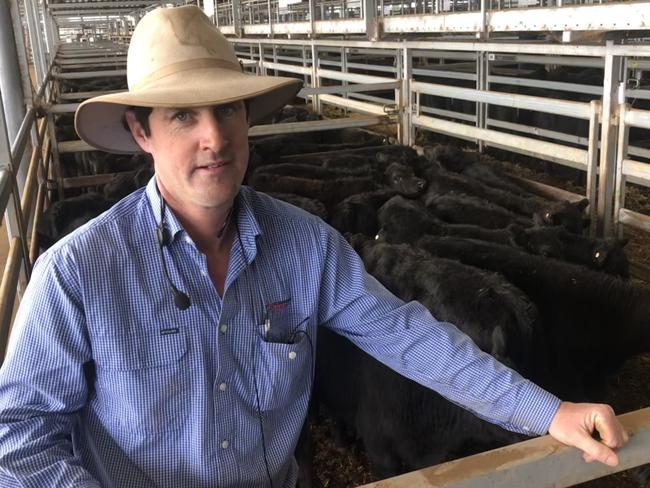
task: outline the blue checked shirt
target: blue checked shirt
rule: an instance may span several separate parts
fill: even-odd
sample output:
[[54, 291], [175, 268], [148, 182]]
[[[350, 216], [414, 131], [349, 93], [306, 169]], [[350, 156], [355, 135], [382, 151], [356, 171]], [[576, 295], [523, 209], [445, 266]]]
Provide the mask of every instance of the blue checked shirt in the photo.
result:
[[560, 401], [479, 351], [471, 341], [449, 324], [437, 322], [420, 303], [403, 304], [366, 273], [359, 258], [338, 233], [303, 211], [243, 187], [237, 199], [236, 223], [240, 237], [233, 243], [223, 297], [218, 296], [209, 277], [206, 260], [169, 210], [165, 216], [173, 241], [164, 251], [172, 282], [188, 294], [193, 304], [185, 311], [177, 310], [163, 275], [154, 231], [160, 219], [159, 199], [153, 178], [146, 189], [136, 192], [52, 247], [38, 261], [16, 319], [6, 359], [0, 373], [0, 485], [36, 488], [63, 487], [185, 488], [267, 486], [261, 428], [274, 487], [293, 486], [298, 473], [293, 455], [311, 393], [313, 361], [309, 337], [315, 346], [317, 325], [330, 327], [391, 367], [510, 430], [545, 433]]

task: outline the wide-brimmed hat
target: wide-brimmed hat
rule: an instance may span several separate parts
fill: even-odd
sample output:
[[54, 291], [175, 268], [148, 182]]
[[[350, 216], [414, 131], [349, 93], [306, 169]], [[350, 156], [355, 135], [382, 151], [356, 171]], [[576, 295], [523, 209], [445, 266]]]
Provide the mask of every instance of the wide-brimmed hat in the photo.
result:
[[302, 86], [302, 82], [295, 78], [260, 76], [244, 73], [232, 46], [197, 6], [159, 8], [145, 15], [136, 26], [129, 46], [127, 60], [127, 79], [129, 91], [95, 97], [85, 101], [76, 109], [75, 128], [81, 139], [101, 150], [116, 153], [131, 153], [142, 151], [123, 124], [125, 110], [131, 106], [154, 107], [197, 107], [224, 104], [239, 100], [248, 100], [249, 120], [252, 125], [271, 114], [292, 99]]

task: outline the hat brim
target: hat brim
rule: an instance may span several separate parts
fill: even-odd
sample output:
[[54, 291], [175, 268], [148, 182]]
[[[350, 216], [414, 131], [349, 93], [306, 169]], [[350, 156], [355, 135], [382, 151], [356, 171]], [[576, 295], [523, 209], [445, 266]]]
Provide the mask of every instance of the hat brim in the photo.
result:
[[75, 128], [81, 139], [100, 150], [113, 153], [136, 153], [142, 151], [133, 138], [129, 130], [124, 125], [124, 113], [130, 106], [155, 107], [197, 107], [224, 104], [239, 100], [248, 100], [249, 116], [250, 124], [253, 125], [281, 108], [295, 96], [302, 87], [302, 81], [295, 78], [263, 76], [258, 76], [220, 68], [203, 68], [195, 70], [176, 73], [156, 82], [156, 87], [144, 87], [138, 90], [100, 96], [84, 101], [77, 109], [75, 116]]

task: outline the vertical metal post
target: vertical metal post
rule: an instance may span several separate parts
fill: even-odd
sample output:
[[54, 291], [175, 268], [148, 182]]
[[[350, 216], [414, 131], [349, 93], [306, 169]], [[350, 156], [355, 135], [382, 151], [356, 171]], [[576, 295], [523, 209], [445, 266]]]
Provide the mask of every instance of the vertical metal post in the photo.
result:
[[45, 56], [47, 64], [47, 68], [51, 64], [54, 58], [54, 49], [52, 37], [50, 31], [50, 27], [48, 11], [42, 4], [39, 4], [39, 9], [42, 19], [44, 38], [44, 44]]
[[379, 28], [378, 24], [378, 20], [376, 16], [375, 5], [375, 0], [363, 0], [363, 11], [367, 35], [369, 40], [374, 41], [379, 40], [380, 36]]
[[24, 7], [27, 20], [30, 41], [33, 61], [36, 77], [36, 86], [40, 87], [45, 78], [45, 64], [40, 43], [40, 31], [33, 3], [35, 0], [25, 0]]
[[12, 188], [12, 197], [8, 202], [5, 212], [5, 221], [8, 233], [9, 241], [18, 236], [20, 240], [22, 254], [23, 272], [19, 281], [19, 293], [21, 293], [29, 279], [30, 273], [29, 253], [27, 245], [26, 234], [26, 230], [22, 213], [20, 198], [17, 184], [15, 176], [14, 165], [11, 154], [10, 143], [8, 135], [4, 107], [2, 101], [2, 92], [0, 89], [0, 171], [4, 170], [8, 172], [10, 176]]
[[[341, 72], [346, 73], [348, 72], [347, 61], [347, 48], [343, 47], [340, 49], [341, 65]], [[344, 80], [341, 83], [343, 87], [348, 86], [348, 82]], [[348, 99], [349, 95], [346, 91], [343, 95], [343, 98]], [[343, 110], [346, 117], [348, 114], [348, 110], [346, 106]]]
[[273, 38], [274, 31], [273, 26], [272, 11], [271, 0], [267, 0], [267, 4], [268, 24], [268, 31], [269, 37]]
[[405, 47], [401, 53], [401, 70], [397, 72], [401, 79], [400, 114], [399, 140], [401, 144], [412, 146], [414, 143], [414, 133], [412, 123], [413, 110], [411, 89], [412, 71], [412, 54], [410, 49]]
[[[476, 71], [477, 75], [476, 84], [476, 89], [482, 91], [487, 90], [487, 81], [489, 68], [488, 63], [489, 56], [487, 52], [481, 51], [476, 53]], [[483, 102], [476, 102], [475, 106], [476, 122], [475, 124], [477, 128], [485, 129], [487, 124], [487, 105]], [[483, 152], [485, 145], [484, 140], [477, 140], [476, 143], [477, 143], [479, 152]]]
[[258, 42], [258, 46], [259, 62], [258, 64], [259, 68], [259, 73], [264, 76], [268, 74], [266, 69], [265, 62], [264, 48], [261, 42]]
[[[312, 42], [311, 47], [312, 75], [311, 76], [311, 84], [312, 88], [316, 88], [320, 86], [320, 83], [318, 71], [318, 48], [313, 40]], [[315, 94], [312, 97], [312, 108], [315, 113], [320, 113], [321, 111], [319, 96]]]
[[20, 13], [17, 0], [10, 0], [10, 17], [13, 23], [14, 38], [18, 60], [21, 80], [22, 84], [22, 90], [25, 106], [33, 105], [33, 89], [29, 73], [27, 53], [26, 47], [24, 42], [23, 29]]
[[624, 167], [623, 162], [627, 155], [629, 128], [625, 121], [625, 116], [626, 112], [629, 108], [629, 104], [621, 104], [619, 110], [618, 123], [619, 121], [618, 132], [618, 142], [616, 162], [616, 177], [614, 201], [613, 232], [619, 237], [623, 237], [623, 227], [620, 223], [620, 210], [624, 208], [625, 204], [625, 195], [626, 177], [623, 171]]
[[[273, 63], [275, 64], [279, 63], [278, 62], [277, 45], [273, 43], [272, 47], [272, 51]], [[274, 68], [274, 76], [278, 76], [278, 70]]]
[[[306, 46], [304, 45], [301, 47], [302, 51], [302, 64], [303, 68], [306, 68], [307, 64], [307, 57]], [[304, 81], [304, 85], [307, 86], [308, 84], [308, 75], [306, 74], [305, 73], [303, 77]]]
[[[487, 38], [487, 19], [486, 4], [486, 0], [480, 0], [480, 10], [481, 22], [479, 38], [483, 39]], [[468, 11], [471, 7], [471, 2], [468, 2]]]
[[233, 24], [234, 32], [237, 37], [242, 37], [243, 31], [242, 26], [241, 11], [241, 7], [240, 0], [232, 0], [232, 12]]
[[597, 183], [598, 161], [599, 129], [599, 121], [601, 110], [601, 102], [593, 99], [590, 103], [589, 134], [587, 153], [587, 173], [586, 196], [590, 201], [589, 210], [590, 227], [589, 232], [591, 237], [595, 237], [597, 232]]
[[[613, 232], [613, 210], [614, 188], [616, 173], [616, 116], [618, 112], [618, 99], [617, 95], [622, 65], [621, 56], [612, 55], [608, 50], [605, 59], [602, 107], [602, 123], [599, 188], [597, 205], [598, 211], [598, 224], [599, 234], [605, 236], [611, 236]], [[613, 47], [613, 41], [607, 41], [607, 47]]]
[[315, 15], [316, 13], [315, 0], [309, 0], [309, 9], [310, 29], [309, 34], [311, 38], [315, 38]]
[[[8, 4], [5, 2], [0, 5], [0, 25], [7, 26], [0, 31], [0, 95], [3, 103], [7, 137], [11, 144], [15, 140], [26, 113], [26, 106], [22, 86], [20, 63], [17, 51], [13, 26], [10, 16], [11, 12]], [[18, 187], [22, 189], [27, 170], [27, 164], [21, 164], [19, 169], [14, 175], [18, 181]], [[29, 145], [23, 154], [22, 163], [30, 160], [30, 149]], [[29, 94], [31, 99], [31, 86]]]

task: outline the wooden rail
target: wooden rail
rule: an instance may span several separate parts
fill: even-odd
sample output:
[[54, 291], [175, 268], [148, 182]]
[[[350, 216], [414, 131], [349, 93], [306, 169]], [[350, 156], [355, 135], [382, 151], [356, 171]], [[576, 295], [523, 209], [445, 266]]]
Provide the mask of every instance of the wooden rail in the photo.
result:
[[361, 488], [471, 488], [507, 487], [562, 488], [598, 478], [650, 462], [650, 407], [617, 417], [631, 435], [630, 442], [619, 453], [620, 465], [613, 469], [600, 463], [585, 463], [577, 449], [560, 444], [549, 436], [545, 436], [416, 471], [392, 478], [365, 485]]

